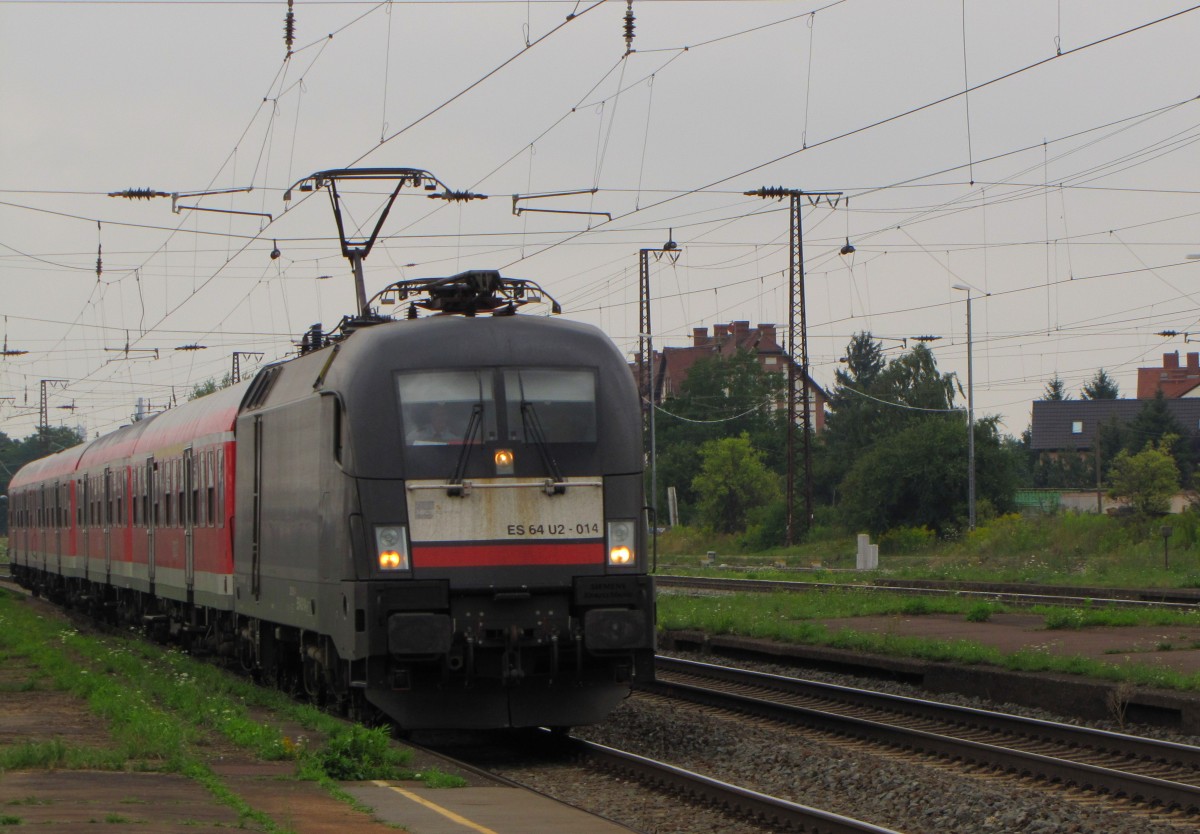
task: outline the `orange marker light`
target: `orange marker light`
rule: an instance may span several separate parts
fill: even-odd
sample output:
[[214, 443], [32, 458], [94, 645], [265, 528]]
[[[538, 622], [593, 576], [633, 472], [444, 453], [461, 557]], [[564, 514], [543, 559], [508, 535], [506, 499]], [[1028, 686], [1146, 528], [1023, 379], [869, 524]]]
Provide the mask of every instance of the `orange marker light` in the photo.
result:
[[497, 475], [510, 475], [514, 474], [514, 452], [510, 449], [497, 449], [494, 454], [495, 469]]
[[628, 547], [623, 545], [611, 548], [609, 556], [609, 563], [613, 565], [627, 565], [631, 563], [633, 558], [632, 550]]
[[401, 567], [402, 563], [402, 558], [399, 552], [392, 550], [388, 550], [379, 552], [379, 565], [381, 569], [397, 569]]

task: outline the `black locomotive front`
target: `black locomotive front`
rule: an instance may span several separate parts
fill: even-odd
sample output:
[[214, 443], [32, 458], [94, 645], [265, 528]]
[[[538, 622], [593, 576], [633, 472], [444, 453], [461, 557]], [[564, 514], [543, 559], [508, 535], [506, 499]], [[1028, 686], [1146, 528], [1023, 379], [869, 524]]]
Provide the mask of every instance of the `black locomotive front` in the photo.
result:
[[638, 400], [625, 360], [606, 337], [594, 328], [568, 322], [511, 316], [488, 318], [429, 318], [357, 332], [330, 367], [324, 386], [341, 391], [345, 438], [344, 465], [354, 476], [358, 505], [350, 523], [366, 569], [361, 585], [368, 699], [407, 727], [569, 725], [599, 721], [628, 693], [633, 678], [652, 675], [654, 632], [653, 587], [647, 573]]

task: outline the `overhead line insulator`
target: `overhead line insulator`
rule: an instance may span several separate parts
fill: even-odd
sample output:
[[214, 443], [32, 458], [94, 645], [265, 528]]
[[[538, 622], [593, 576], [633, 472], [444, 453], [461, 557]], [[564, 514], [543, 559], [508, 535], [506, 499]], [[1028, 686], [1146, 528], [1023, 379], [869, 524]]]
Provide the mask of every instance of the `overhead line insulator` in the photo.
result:
[[114, 197], [121, 197], [129, 199], [149, 199], [159, 197], [170, 197], [171, 195], [164, 192], [158, 191], [148, 188], [132, 188], [116, 192], [109, 192], [107, 196]]
[[627, 47], [626, 54], [632, 53], [632, 45], [634, 38], [635, 22], [635, 18], [633, 10], [633, 0], [627, 0], [627, 10], [624, 19], [624, 39]]
[[285, 28], [284, 26], [285, 41], [288, 57], [292, 54], [295, 35], [295, 18], [293, 10], [293, 0], [288, 0], [288, 10], [285, 17]]

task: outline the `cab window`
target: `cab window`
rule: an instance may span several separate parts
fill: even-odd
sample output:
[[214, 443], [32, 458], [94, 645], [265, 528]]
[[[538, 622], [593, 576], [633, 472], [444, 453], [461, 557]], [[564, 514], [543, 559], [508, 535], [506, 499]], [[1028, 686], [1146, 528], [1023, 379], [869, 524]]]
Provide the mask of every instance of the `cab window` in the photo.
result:
[[514, 442], [537, 443], [539, 431], [545, 443], [596, 443], [596, 384], [594, 371], [581, 369], [549, 369], [523, 368], [504, 370], [507, 438]]
[[434, 446], [472, 444], [495, 441], [497, 435], [492, 372], [485, 370], [464, 371], [432, 371], [401, 374], [397, 378], [402, 424], [406, 446]]

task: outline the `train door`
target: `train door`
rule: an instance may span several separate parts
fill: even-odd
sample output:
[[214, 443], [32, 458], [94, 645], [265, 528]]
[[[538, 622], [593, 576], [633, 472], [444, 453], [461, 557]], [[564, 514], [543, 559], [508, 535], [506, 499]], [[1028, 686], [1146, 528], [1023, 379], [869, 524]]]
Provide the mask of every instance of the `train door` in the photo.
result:
[[47, 517], [46, 487], [42, 484], [38, 489], [38, 515], [37, 558], [35, 564], [43, 573], [46, 568], [46, 553], [48, 548]]
[[63, 506], [63, 487], [57, 480], [54, 485], [54, 491], [55, 545], [54, 549], [55, 557], [55, 573], [61, 575], [62, 571], [62, 545], [63, 521], [65, 514], [65, 510]]
[[150, 593], [154, 594], [155, 572], [155, 533], [158, 520], [159, 502], [158, 466], [152, 456], [146, 459], [145, 466], [145, 482], [143, 490], [145, 504], [143, 508], [143, 520], [146, 526], [147, 548], [147, 564], [148, 580]]
[[[79, 556], [82, 563], [83, 575], [86, 579], [89, 575], [90, 561], [90, 530], [92, 522], [92, 500], [91, 477], [85, 476], [77, 482], [77, 499], [80, 503], [81, 513], [80, 530], [81, 538]], [[78, 572], [79, 562], [77, 561], [76, 571]]]
[[111, 470], [106, 467], [104, 471], [103, 482], [103, 493], [101, 510], [103, 528], [104, 574], [106, 584], [110, 581], [111, 573], [112, 534], [114, 485]]
[[184, 530], [185, 558], [185, 583], [190, 595], [194, 582], [194, 529], [196, 510], [195, 502], [196, 490], [196, 474], [192, 447], [184, 449], [183, 460], [183, 487], [178, 509], [179, 517]]
[[254, 420], [252, 492], [253, 496], [253, 505], [251, 555], [251, 595], [257, 601], [261, 596], [261, 533], [262, 511], [262, 466], [263, 428], [261, 415], [256, 415]]

